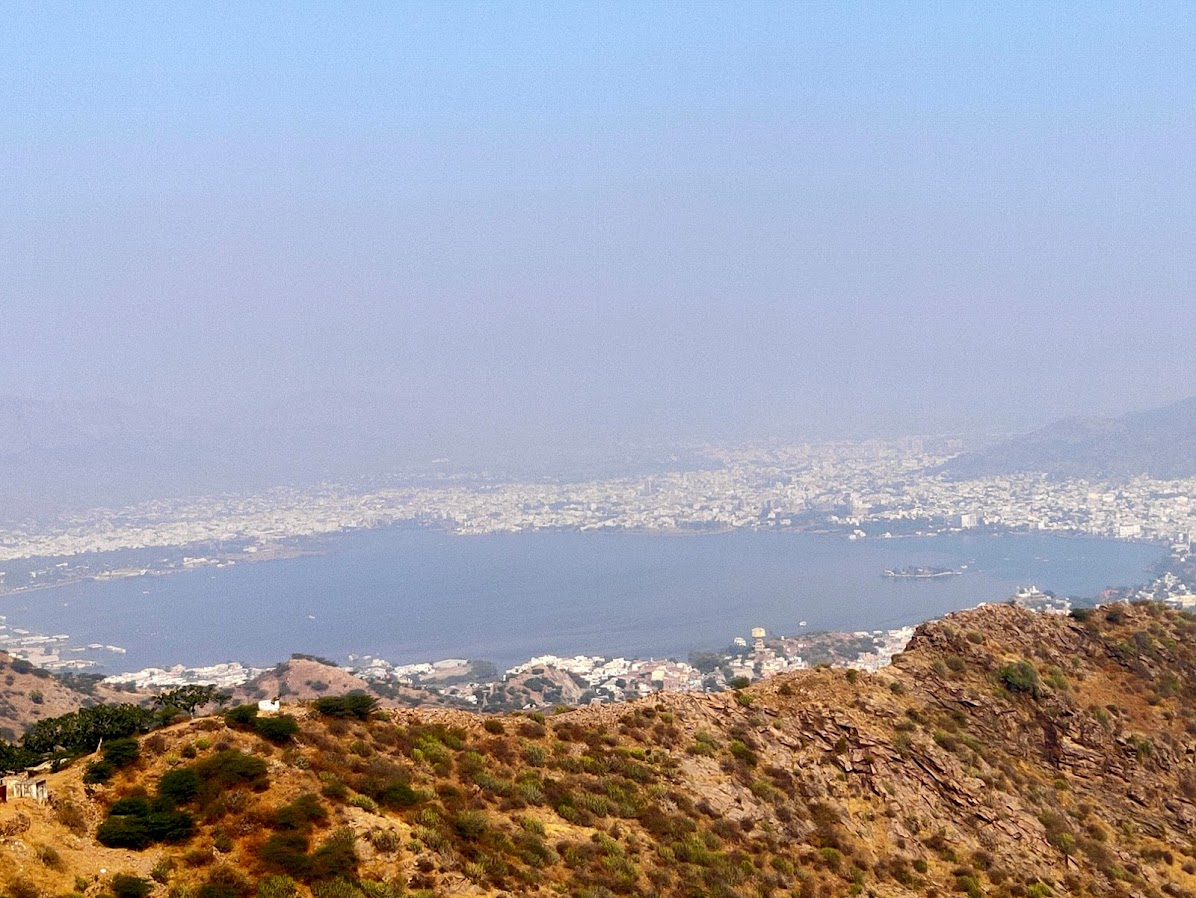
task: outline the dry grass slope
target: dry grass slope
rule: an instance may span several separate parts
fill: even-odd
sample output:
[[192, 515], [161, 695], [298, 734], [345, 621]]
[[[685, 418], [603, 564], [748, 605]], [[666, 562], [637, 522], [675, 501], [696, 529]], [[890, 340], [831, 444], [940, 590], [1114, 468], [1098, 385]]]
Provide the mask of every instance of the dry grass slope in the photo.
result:
[[[395, 710], [327, 717], [312, 702], [284, 708], [296, 721], [256, 731], [252, 720], [198, 719], [143, 737], [140, 758], [105, 786], [84, 787], [79, 763], [52, 776], [56, 807], [0, 805], [0, 878], [13, 896], [132, 894], [142, 885], [172, 898], [440, 896], [825, 896], [1196, 896], [1196, 619], [1154, 606], [1104, 608], [1079, 621], [994, 605], [923, 626], [894, 667], [875, 675], [819, 669], [718, 696], [663, 695], [633, 703], [550, 715], [483, 716], [445, 710]], [[112, 831], [154, 833], [147, 848], [103, 847], [96, 830], [110, 843]]]

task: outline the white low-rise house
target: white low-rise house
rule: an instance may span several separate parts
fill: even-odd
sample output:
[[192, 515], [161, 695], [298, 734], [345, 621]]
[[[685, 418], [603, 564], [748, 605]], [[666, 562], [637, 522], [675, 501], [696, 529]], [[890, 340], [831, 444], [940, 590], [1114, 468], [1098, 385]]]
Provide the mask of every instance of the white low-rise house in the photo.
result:
[[48, 801], [48, 789], [45, 776], [32, 776], [27, 772], [4, 777], [0, 783], [0, 800], [7, 802], [16, 799], [30, 799], [41, 805]]

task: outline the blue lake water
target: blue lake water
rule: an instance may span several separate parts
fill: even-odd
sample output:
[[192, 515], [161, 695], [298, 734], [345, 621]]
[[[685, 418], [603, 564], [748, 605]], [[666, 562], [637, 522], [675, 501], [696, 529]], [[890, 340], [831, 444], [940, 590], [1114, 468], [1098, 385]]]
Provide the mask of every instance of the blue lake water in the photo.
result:
[[[302, 651], [343, 660], [349, 653], [372, 654], [400, 663], [450, 657], [493, 660], [503, 666], [543, 653], [683, 657], [693, 648], [717, 649], [758, 625], [776, 634], [795, 634], [802, 619], [813, 629], [885, 629], [918, 622], [985, 601], [1002, 601], [1025, 583], [1070, 596], [1092, 597], [1103, 587], [1146, 582], [1149, 568], [1164, 555], [1157, 546], [1041, 535], [964, 536], [854, 541], [812, 534], [739, 532], [685, 537], [639, 534], [528, 533], [462, 537], [446, 533], [395, 528], [345, 534], [328, 541], [322, 555], [102, 583], [88, 582], [0, 600], [10, 624], [37, 632], [70, 634], [73, 644], [95, 642], [125, 646], [129, 654], [105, 663], [109, 670], [238, 660], [264, 667]], [[882, 579], [881, 570], [912, 565], [957, 566], [970, 564], [962, 576], [930, 580]]]

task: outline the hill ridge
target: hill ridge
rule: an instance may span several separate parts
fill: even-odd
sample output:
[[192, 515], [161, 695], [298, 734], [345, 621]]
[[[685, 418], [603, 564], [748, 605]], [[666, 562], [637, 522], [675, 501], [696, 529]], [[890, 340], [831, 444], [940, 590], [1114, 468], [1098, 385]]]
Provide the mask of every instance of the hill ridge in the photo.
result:
[[[397, 709], [358, 714], [337, 697], [283, 706], [282, 723], [259, 728], [251, 713], [189, 720], [141, 738], [141, 757], [102, 785], [83, 784], [84, 760], [50, 776], [58, 808], [20, 807], [31, 822], [22, 842], [74, 845], [62, 873], [36, 867], [31, 848], [0, 850], [0, 878], [24, 875], [50, 895], [63, 892], [73, 876], [95, 877], [99, 868], [167, 879], [160, 894], [250, 894], [258, 887], [301, 895], [549, 895], [890, 896], [960, 893], [1003, 896], [1196, 895], [1196, 641], [1196, 618], [1157, 605], [1110, 606], [1066, 618], [1000, 605], [959, 612], [921, 626], [892, 667], [873, 674], [839, 669], [804, 670], [717, 695], [664, 693], [628, 703], [545, 714], [485, 715], [450, 709]], [[177, 805], [196, 828], [186, 840], [134, 851], [97, 844], [96, 831], [125, 797], [166, 795], [165, 783], [195, 769], [206, 783], [248, 763], [261, 769], [214, 792], [183, 796]], [[73, 808], [84, 821], [73, 835], [63, 830], [62, 808]], [[14, 808], [0, 805], [1, 829]]]
[[940, 467], [943, 472], [958, 480], [1027, 472], [1044, 473], [1055, 477], [1099, 480], [1124, 480], [1141, 475], [1162, 479], [1182, 479], [1196, 475], [1196, 397], [1191, 397], [1162, 407], [1130, 413], [1114, 418], [1068, 418], [987, 448], [958, 456]]

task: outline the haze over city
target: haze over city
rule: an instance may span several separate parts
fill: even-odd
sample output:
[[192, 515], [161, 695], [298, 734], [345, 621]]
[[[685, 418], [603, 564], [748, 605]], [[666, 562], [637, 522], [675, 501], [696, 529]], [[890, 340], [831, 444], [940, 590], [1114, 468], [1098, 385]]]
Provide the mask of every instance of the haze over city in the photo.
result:
[[1196, 395], [1196, 366], [1189, 351], [1196, 253], [1196, 12], [1190, 3], [1008, 4], [371, 4], [343, 12], [326, 4], [140, 6], [101, 3], [9, 6], [0, 35], [0, 295], [0, 393], [45, 400], [117, 399], [199, 421], [297, 418], [299, 429], [352, 428], [380, 414], [426, 454], [528, 443], [543, 447], [619, 441], [865, 436], [1028, 427], [1070, 414], [1118, 414]]

